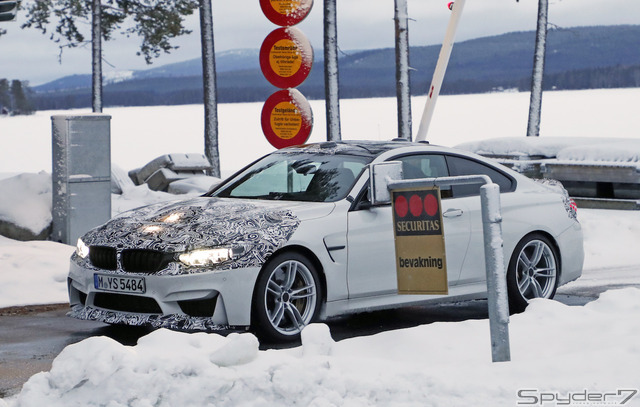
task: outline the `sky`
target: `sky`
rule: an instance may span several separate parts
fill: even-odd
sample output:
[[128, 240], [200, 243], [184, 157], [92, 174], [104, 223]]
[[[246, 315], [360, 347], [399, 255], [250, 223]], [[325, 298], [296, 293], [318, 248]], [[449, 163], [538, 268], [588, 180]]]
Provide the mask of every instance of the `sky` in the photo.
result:
[[[0, 23], [9, 32], [0, 38], [0, 78], [29, 80], [34, 86], [71, 74], [90, 73], [91, 50], [89, 46], [64, 50], [60, 64], [58, 46], [37, 30], [19, 28], [26, 16], [23, 10], [16, 21]], [[393, 22], [394, 4], [393, 0], [342, 0], [337, 2], [338, 26], [338, 44], [341, 51], [394, 47], [394, 26]], [[517, 31], [535, 30], [538, 0], [467, 0], [457, 35], [457, 41]], [[245, 48], [258, 49], [267, 35], [276, 27], [264, 16], [257, 0], [242, 0], [230, 1], [212, 0], [215, 48], [217, 52]], [[578, 26], [626, 24], [640, 24], [640, 0], [549, 0], [549, 23], [564, 28]], [[194, 32], [175, 41], [180, 48], [155, 60], [152, 66], [146, 65], [144, 58], [135, 55], [140, 43], [139, 39], [115, 35], [113, 40], [104, 44], [104, 72], [142, 69], [200, 57], [199, 22], [197, 13], [187, 19], [186, 24]], [[441, 43], [449, 19], [448, 0], [408, 0], [410, 45], [429, 45]], [[316, 50], [321, 50], [323, 42], [323, 0], [316, 0], [309, 15], [298, 27], [307, 35]]]

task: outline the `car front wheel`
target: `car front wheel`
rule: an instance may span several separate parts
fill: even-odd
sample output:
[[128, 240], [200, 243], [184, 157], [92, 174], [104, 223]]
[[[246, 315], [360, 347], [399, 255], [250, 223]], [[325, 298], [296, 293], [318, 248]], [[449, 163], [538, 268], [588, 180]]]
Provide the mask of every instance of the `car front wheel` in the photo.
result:
[[552, 299], [557, 289], [560, 265], [555, 247], [548, 238], [540, 234], [532, 234], [525, 237], [516, 247], [510, 261], [507, 274], [507, 282], [509, 297], [510, 312], [522, 312], [533, 298], [543, 298]]
[[296, 340], [305, 326], [312, 322], [319, 312], [322, 298], [320, 281], [315, 266], [304, 256], [294, 252], [280, 254], [271, 259], [261, 272], [257, 282], [253, 300], [253, 327], [260, 338], [280, 342]]

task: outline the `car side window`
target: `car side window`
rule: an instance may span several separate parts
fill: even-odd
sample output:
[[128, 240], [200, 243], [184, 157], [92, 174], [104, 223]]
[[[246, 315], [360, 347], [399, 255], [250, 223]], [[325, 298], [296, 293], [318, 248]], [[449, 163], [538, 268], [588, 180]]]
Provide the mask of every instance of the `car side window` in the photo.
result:
[[[474, 175], [486, 175], [490, 177], [493, 182], [499, 185], [501, 193], [513, 190], [513, 180], [509, 177], [495, 169], [478, 161], [473, 160], [457, 156], [447, 155], [446, 160], [451, 176]], [[479, 195], [480, 185], [459, 185], [453, 186], [453, 196], [456, 198], [467, 196]]]
[[[394, 161], [400, 161], [403, 165], [403, 173], [406, 180], [422, 178], [432, 178], [449, 176], [449, 170], [444, 156], [440, 154], [419, 154], [415, 155], [411, 155], [395, 158]], [[451, 191], [451, 187], [441, 187], [441, 198], [448, 198], [452, 196]]]

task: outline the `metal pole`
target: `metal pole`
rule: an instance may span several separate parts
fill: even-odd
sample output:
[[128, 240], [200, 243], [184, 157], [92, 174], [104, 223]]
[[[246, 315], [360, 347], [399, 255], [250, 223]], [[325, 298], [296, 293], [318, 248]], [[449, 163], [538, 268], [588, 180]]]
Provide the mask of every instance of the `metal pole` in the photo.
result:
[[482, 215], [487, 286], [491, 340], [492, 362], [510, 361], [510, 351], [508, 326], [509, 322], [509, 314], [506, 279], [504, 264], [503, 241], [501, 224], [502, 220], [500, 208], [500, 193], [498, 184], [491, 183], [480, 187], [480, 192]]
[[395, 53], [396, 59], [396, 87], [397, 99], [398, 121], [398, 137], [409, 140], [412, 139], [411, 93], [410, 89], [409, 62], [408, 14], [407, 0], [395, 0], [395, 12], [394, 16], [396, 35]]
[[537, 28], [536, 35], [533, 72], [532, 77], [529, 115], [527, 133], [527, 137], [538, 137], [540, 129], [541, 109], [542, 101], [544, 66], [545, 62], [546, 46], [548, 11], [548, 0], [539, 0]]
[[325, 89], [326, 120], [327, 124], [327, 141], [337, 141], [341, 140], [340, 118], [339, 93], [338, 68], [337, 33], [337, 23], [336, 0], [324, 0], [324, 67]]
[[220, 177], [220, 167], [218, 143], [218, 130], [217, 97], [216, 76], [214, 42], [211, 0], [200, 0], [200, 19], [203, 75], [204, 101], [205, 125], [205, 155], [212, 166], [209, 175], [216, 177]]
[[452, 12], [438, 60], [433, 76], [425, 107], [416, 137], [416, 141], [425, 141], [426, 137], [433, 114], [437, 100], [448, 64], [453, 46], [458, 25], [466, 0], [456, 0], [453, 4]]
[[101, 0], [92, 0], [92, 109], [94, 113], [102, 113], [102, 68], [101, 35]]

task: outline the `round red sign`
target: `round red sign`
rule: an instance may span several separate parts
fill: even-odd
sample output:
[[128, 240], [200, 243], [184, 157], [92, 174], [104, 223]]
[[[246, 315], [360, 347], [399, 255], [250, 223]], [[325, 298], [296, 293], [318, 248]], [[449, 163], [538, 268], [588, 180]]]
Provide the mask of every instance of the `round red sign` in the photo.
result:
[[269, 97], [265, 103], [262, 110], [261, 119], [262, 130], [270, 144], [278, 149], [295, 145], [303, 144], [309, 139], [313, 124], [313, 117], [310, 105], [306, 98], [297, 89], [284, 89], [276, 92]]
[[292, 26], [301, 22], [309, 13], [313, 4], [313, 0], [260, 0], [260, 5], [266, 17], [273, 23], [280, 26]]
[[313, 61], [313, 50], [310, 43], [304, 34], [296, 28], [289, 27], [287, 28], [280, 28], [273, 31], [265, 38], [260, 50], [260, 63], [261, 69], [266, 79], [273, 85], [281, 89], [292, 88], [301, 84], [309, 76]]

